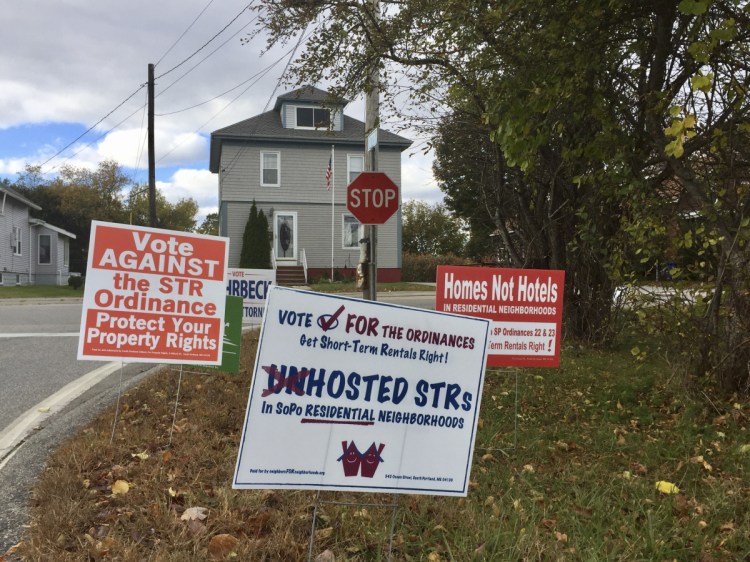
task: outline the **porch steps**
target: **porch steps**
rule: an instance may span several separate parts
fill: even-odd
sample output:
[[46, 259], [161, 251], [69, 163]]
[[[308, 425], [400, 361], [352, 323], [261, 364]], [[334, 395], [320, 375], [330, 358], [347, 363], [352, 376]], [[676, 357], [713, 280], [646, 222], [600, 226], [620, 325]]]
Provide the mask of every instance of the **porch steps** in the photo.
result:
[[303, 266], [278, 266], [276, 270], [276, 284], [283, 286], [303, 286], [307, 284], [305, 277]]

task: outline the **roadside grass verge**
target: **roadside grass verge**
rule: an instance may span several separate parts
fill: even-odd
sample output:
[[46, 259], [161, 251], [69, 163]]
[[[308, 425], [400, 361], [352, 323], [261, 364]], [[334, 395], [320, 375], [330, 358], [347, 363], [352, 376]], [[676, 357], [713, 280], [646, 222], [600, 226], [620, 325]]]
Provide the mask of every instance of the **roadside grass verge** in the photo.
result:
[[[356, 292], [362, 292], [362, 289], [357, 289], [355, 281], [340, 281], [332, 282], [325, 280], [309, 284], [310, 290], [318, 292], [329, 293]], [[408, 282], [396, 282], [392, 283], [378, 283], [377, 290], [379, 292], [413, 291], [435, 291], [435, 285]]]
[[[322, 504], [318, 509], [313, 558], [330, 549], [336, 560], [371, 561], [387, 559], [392, 500], [397, 502], [392, 560], [462, 561], [477, 560], [699, 560], [704, 562], [748, 559], [750, 550], [750, 402], [732, 398], [724, 401], [705, 391], [710, 400], [690, 397], [655, 353], [637, 362], [625, 345], [608, 351], [565, 347], [561, 368], [518, 371], [490, 369], [487, 373], [468, 497], [321, 493], [321, 500], [361, 505]], [[15, 554], [34, 561], [118, 560], [131, 561], [241, 560], [246, 561], [289, 561], [306, 560], [315, 491], [235, 491], [231, 486], [257, 343], [257, 332], [244, 336], [241, 375], [183, 373], [174, 431], [172, 425], [178, 379], [175, 369], [165, 369], [123, 396], [112, 445], [113, 409], [106, 412], [55, 453], [33, 491], [32, 524]], [[658, 480], [675, 484], [680, 493], [666, 494], [655, 489]]]
[[21, 286], [0, 286], [0, 299], [21, 298], [50, 298], [73, 297], [81, 298], [83, 295], [83, 289], [76, 290], [69, 286], [45, 285], [25, 285]]

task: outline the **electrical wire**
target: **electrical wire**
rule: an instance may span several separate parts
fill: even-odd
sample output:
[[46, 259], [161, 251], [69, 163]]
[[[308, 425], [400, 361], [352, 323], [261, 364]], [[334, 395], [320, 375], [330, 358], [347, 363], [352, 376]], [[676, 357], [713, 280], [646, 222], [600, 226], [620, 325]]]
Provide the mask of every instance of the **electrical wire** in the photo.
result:
[[142, 89], [147, 85], [141, 84], [139, 88], [136, 90], [110, 111], [80, 135], [41, 164], [40, 169], [63, 152], [88, 133], [94, 129], [97, 125], [101, 123], [118, 109], [131, 99]]
[[[193, 133], [198, 133], [209, 123], [217, 117], [238, 99], [247, 92], [250, 88], [256, 84], [270, 72], [274, 66], [275, 66], [284, 58], [282, 57], [254, 76], [256, 79], [222, 108], [196, 129]], [[160, 162], [185, 143], [183, 142], [173, 147], [170, 151], [161, 156], [157, 161], [158, 164]]]
[[[147, 85], [144, 83], [115, 107], [82, 133], [46, 160], [40, 164], [40, 169], [59, 156], [78, 141], [86, 135], [136, 95], [142, 89]], [[253, 2], [250, 2], [223, 28], [208, 41], [191, 55], [168, 71], [158, 76], [161, 77], [176, 69], [198, 53], [223, 32], [235, 21], [239, 18], [241, 14], [251, 6]], [[211, 4], [214, 0], [211, 0], [190, 25], [161, 58], [160, 62], [166, 55], [179, 41], [195, 23]], [[87, 143], [80, 149], [76, 152], [62, 161], [67, 162], [104, 135], [100, 135], [93, 140]], [[141, 106], [134, 112], [129, 115], [112, 128], [104, 133], [106, 135], [131, 117], [145, 106]], [[54, 166], [52, 170], [56, 169], [60, 166]], [[212, 54], [216, 52], [217, 49], [210, 54]], [[219, 48], [225, 44], [225, 41]]]
[[155, 67], [159, 65], [162, 61], [182, 39], [200, 18], [206, 10], [210, 7], [214, 0], [210, 0], [206, 6], [203, 9], [196, 17], [193, 21], [158, 60], [155, 64]]
[[[158, 98], [165, 93], [177, 83], [194, 70], [200, 65], [222, 48], [230, 41], [243, 31], [250, 25], [257, 20], [258, 16], [256, 16], [226, 40], [218, 46], [192, 67], [169, 85], [161, 90], [155, 97]], [[163, 116], [188, 110], [213, 100], [213, 99], [183, 110], [162, 114], [154, 114], [157, 116]], [[229, 90], [230, 93], [233, 90]]]
[[[298, 49], [304, 40], [312, 34], [314, 29], [308, 34], [302, 32], [296, 44], [292, 50], [283, 71], [280, 75], [272, 92], [266, 104], [262, 113], [266, 112], [278, 89]], [[234, 157], [229, 163], [225, 171], [225, 175], [228, 175], [232, 170], [236, 162], [248, 147], [247, 139], [244, 145], [237, 152]]]
[[249, 9], [253, 2], [250, 2], [218, 32], [190, 55], [182, 61], [165, 72], [155, 77], [155, 79], [161, 78], [172, 72], [187, 62], [212, 42], [237, 20], [245, 11]]

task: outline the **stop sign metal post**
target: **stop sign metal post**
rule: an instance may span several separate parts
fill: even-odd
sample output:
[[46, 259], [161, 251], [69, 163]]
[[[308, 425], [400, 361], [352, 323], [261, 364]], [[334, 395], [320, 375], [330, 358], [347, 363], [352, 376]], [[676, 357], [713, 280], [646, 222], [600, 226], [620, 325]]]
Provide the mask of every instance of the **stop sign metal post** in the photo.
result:
[[[377, 300], [377, 225], [384, 224], [399, 208], [399, 188], [385, 173], [373, 171], [366, 171], [361, 173], [347, 186], [347, 209], [361, 224], [365, 225], [365, 237], [360, 241], [361, 253], [357, 276], [358, 280], [358, 287], [362, 281], [363, 297], [369, 300]], [[368, 167], [374, 167], [378, 150], [377, 142], [374, 151], [367, 151], [370, 157]]]
[[362, 225], [383, 225], [399, 208], [399, 188], [384, 172], [362, 172], [347, 186], [347, 209]]

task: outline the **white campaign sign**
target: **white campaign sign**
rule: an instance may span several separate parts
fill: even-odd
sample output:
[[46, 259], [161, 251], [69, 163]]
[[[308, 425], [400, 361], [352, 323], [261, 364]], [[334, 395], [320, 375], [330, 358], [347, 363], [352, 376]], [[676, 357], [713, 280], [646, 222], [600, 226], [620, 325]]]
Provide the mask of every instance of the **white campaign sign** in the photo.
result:
[[340, 490], [466, 496], [481, 398], [489, 320], [277, 287], [270, 287], [235, 473], [233, 487]]
[[227, 273], [227, 296], [243, 297], [243, 324], [260, 324], [263, 318], [266, 296], [271, 285], [276, 283], [276, 271], [272, 269], [248, 269], [228, 268]]

